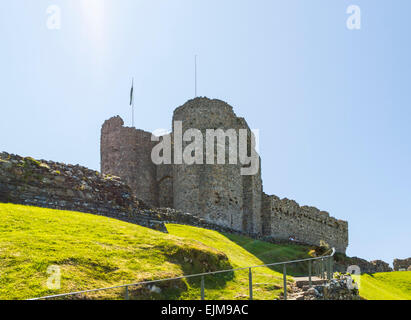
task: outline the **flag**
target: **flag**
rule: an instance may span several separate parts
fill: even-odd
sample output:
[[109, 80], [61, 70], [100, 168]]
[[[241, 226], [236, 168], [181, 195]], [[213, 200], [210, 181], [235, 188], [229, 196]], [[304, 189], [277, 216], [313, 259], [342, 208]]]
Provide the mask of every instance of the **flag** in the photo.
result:
[[132, 79], [132, 85], [130, 93], [130, 107], [132, 105], [133, 101], [133, 82], [134, 82]]

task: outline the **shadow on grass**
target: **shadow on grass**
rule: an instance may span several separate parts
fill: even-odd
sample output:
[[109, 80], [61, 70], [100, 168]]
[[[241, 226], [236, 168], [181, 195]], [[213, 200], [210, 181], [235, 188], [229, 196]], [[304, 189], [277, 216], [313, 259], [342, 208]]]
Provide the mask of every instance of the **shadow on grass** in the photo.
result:
[[[243, 248], [266, 264], [310, 258], [308, 253], [312, 247], [293, 244], [276, 244], [253, 239], [248, 237], [225, 233], [222, 233], [226, 238]], [[287, 275], [296, 276], [308, 276], [308, 262], [298, 262], [300, 263], [287, 264], [286, 269]], [[270, 266], [269, 268], [279, 273], [283, 273], [283, 265], [279, 265], [275, 266]]]
[[[134, 300], [178, 300], [182, 299], [199, 300], [201, 299], [201, 277], [194, 277], [190, 278], [185, 278], [174, 280], [162, 281], [154, 284], [144, 285], [129, 288], [129, 299]], [[227, 282], [233, 280], [234, 276], [234, 272], [228, 272], [220, 274], [204, 276], [204, 289], [206, 294], [208, 290], [223, 290], [226, 286]]]
[[[168, 261], [179, 266], [184, 276], [233, 269], [227, 257], [224, 253], [217, 251], [213, 252], [200, 247], [190, 246], [173, 247], [168, 249], [162, 244], [157, 245], [161, 247], [162, 251], [167, 252]], [[197, 299], [201, 299], [201, 276], [173, 280], [161, 281], [154, 284], [139, 286], [131, 289], [130, 294], [130, 299], [153, 300], [177, 300], [182, 298]], [[228, 281], [234, 280], [234, 272], [228, 270], [227, 272], [204, 276], [204, 286], [205, 290], [210, 289], [216, 290], [225, 288]]]

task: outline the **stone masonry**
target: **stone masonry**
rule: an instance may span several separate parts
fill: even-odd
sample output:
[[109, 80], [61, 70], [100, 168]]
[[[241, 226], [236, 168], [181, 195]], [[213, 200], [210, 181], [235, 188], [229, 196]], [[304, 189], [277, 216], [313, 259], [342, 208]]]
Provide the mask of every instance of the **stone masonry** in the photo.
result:
[[109, 175], [102, 175], [98, 172], [78, 165], [72, 165], [43, 160], [36, 160], [32, 158], [14, 155], [3, 152], [0, 156], [0, 202], [27, 205], [97, 214], [122, 220], [165, 231], [163, 223], [141, 212], [149, 208], [141, 201], [135, 198], [130, 187], [120, 180], [120, 178]]
[[[260, 161], [258, 173], [251, 176], [241, 175], [242, 164], [237, 160], [237, 164], [228, 164], [228, 138], [225, 143], [226, 164], [205, 164], [205, 153], [203, 149], [204, 164], [165, 164], [155, 165], [151, 159], [152, 148], [159, 143], [151, 141], [151, 133], [124, 126], [123, 120], [117, 116], [104, 122], [101, 132], [101, 172], [121, 177], [130, 187], [135, 197], [152, 206], [173, 208], [181, 212], [187, 212], [209, 223], [254, 236], [263, 237], [272, 240], [292, 240], [311, 245], [320, 245], [321, 240], [336, 248], [338, 252], [345, 252], [348, 242], [348, 222], [331, 218], [327, 212], [306, 206], [300, 206], [294, 201], [267, 195], [263, 192]], [[254, 137], [244, 118], [237, 117], [231, 106], [220, 100], [204, 98], [196, 98], [175, 109], [173, 116], [173, 131], [159, 139], [170, 139], [173, 144], [176, 134], [175, 121], [182, 121], [182, 132], [192, 128], [200, 130], [206, 136], [206, 129], [246, 129], [248, 133], [247, 142], [249, 155], [251, 151], [251, 141]], [[183, 148], [192, 142], [184, 141]]]
[[110, 175], [103, 175], [98, 172], [81, 166], [42, 160], [36, 160], [30, 157], [23, 157], [3, 152], [0, 155], [0, 203], [11, 203], [63, 210], [76, 211], [104, 216], [151, 228], [163, 232], [167, 232], [165, 223], [174, 223], [195, 226], [215, 230], [222, 232], [245, 234], [228, 228], [208, 222], [205, 220], [187, 213], [168, 208], [157, 208], [147, 205], [133, 195], [131, 188], [118, 177]]
[[106, 122], [103, 126], [101, 134], [101, 172], [110, 174], [121, 177], [132, 189], [137, 197], [146, 203], [154, 206], [158, 206], [158, 187], [156, 179], [156, 167], [151, 160], [151, 151], [154, 145], [151, 141], [151, 133], [131, 128], [123, 127], [124, 121], [119, 117], [115, 117]]
[[291, 237], [298, 241], [310, 244], [318, 245], [322, 239], [327, 243], [336, 248], [337, 252], [344, 252], [347, 246], [348, 224], [347, 222], [330, 217], [328, 212], [322, 211], [314, 207], [304, 206], [300, 207], [298, 203], [287, 198], [281, 199], [275, 196], [269, 196], [263, 193], [263, 209], [262, 213], [263, 221], [263, 235], [279, 239], [287, 239]]
[[409, 268], [411, 265], [411, 258], [406, 258], [408, 259], [394, 259], [393, 263], [394, 269], [395, 271], [404, 270], [409, 270]]
[[335, 259], [334, 269], [339, 272], [346, 273], [349, 266], [355, 265], [359, 267], [361, 273], [368, 273], [370, 274], [382, 272], [389, 272], [393, 271], [389, 264], [381, 260], [368, 261], [364, 259], [357, 257], [349, 257], [351, 258], [346, 257], [336, 256]]

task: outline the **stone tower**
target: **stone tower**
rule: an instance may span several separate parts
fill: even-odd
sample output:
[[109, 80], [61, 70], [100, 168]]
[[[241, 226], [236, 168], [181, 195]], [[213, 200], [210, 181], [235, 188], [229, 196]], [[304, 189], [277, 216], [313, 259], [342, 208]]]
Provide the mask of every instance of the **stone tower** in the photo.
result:
[[104, 174], [109, 174], [120, 177], [131, 187], [137, 197], [142, 200], [147, 204], [154, 206], [158, 206], [158, 191], [156, 179], [156, 167], [151, 160], [151, 151], [154, 144], [151, 140], [151, 133], [124, 126], [123, 120], [118, 116], [105, 121], [102, 127], [101, 134], [101, 172]]
[[[268, 195], [263, 192], [261, 176], [261, 161], [258, 156], [258, 166], [252, 175], [241, 174], [244, 167], [238, 153], [234, 157], [236, 161], [229, 163], [230, 154], [229, 147], [230, 137], [226, 137], [220, 141], [214, 137], [214, 164], [206, 163], [207, 129], [221, 129], [226, 134], [230, 129], [235, 131], [237, 150], [239, 152], [240, 128], [245, 132], [248, 156], [250, 156], [254, 137], [245, 119], [236, 116], [231, 106], [220, 100], [204, 98], [195, 98], [174, 110], [172, 132], [153, 142], [151, 133], [133, 128], [125, 127], [122, 119], [117, 116], [104, 122], [101, 132], [101, 173], [120, 176], [130, 187], [137, 198], [152, 206], [172, 208], [195, 215], [213, 224], [254, 235], [261, 235], [267, 238], [284, 241], [291, 239], [300, 243], [319, 245], [323, 241], [336, 248], [337, 252], [344, 252], [348, 244], [348, 222], [332, 218], [327, 212], [309, 206], [300, 206], [297, 202]], [[175, 153], [180, 143], [182, 152], [192, 144], [192, 137], [182, 138], [188, 129], [192, 129], [203, 138], [201, 164], [175, 163]], [[155, 165], [151, 158], [152, 149], [165, 138], [172, 142], [172, 164]], [[225, 156], [224, 165], [216, 162], [218, 148]]]
[[[211, 100], [207, 98], [197, 98], [189, 101], [175, 110], [173, 116], [173, 124], [177, 121], [181, 121], [183, 134], [188, 129], [197, 129], [201, 131], [204, 137], [203, 150], [203, 164], [170, 164], [154, 165], [151, 159], [151, 150], [158, 142], [151, 142], [151, 133], [136, 129], [123, 126], [125, 122], [119, 117], [114, 117], [108, 120], [103, 124], [101, 134], [101, 173], [115, 175], [121, 177], [132, 189], [137, 197], [149, 205], [174, 208], [185, 212], [189, 212], [208, 221], [237, 230], [253, 233], [261, 233], [261, 207], [262, 195], [261, 174], [260, 170], [253, 176], [241, 176], [242, 165], [239, 160], [234, 164], [229, 164], [228, 136], [225, 143], [226, 164], [206, 164], [206, 129], [220, 129], [224, 130], [233, 129], [237, 131], [237, 149], [239, 140], [238, 129], [246, 129], [248, 133], [248, 150], [251, 150], [251, 132], [245, 120], [236, 116], [231, 106], [221, 100]], [[170, 135], [173, 142], [175, 134], [174, 129]], [[185, 148], [190, 142], [183, 142], [181, 147]]]
[[[229, 158], [228, 137], [225, 146], [226, 164], [206, 164], [205, 140], [203, 146], [203, 164], [186, 165], [188, 164], [174, 165], [173, 176], [173, 188], [174, 208], [180, 210], [193, 213], [209, 221], [237, 230], [241, 230], [253, 233], [261, 233], [260, 219], [261, 199], [261, 180], [260, 171], [254, 176], [242, 176], [240, 171], [242, 166], [237, 157], [237, 164], [229, 164]], [[238, 129], [247, 129], [251, 133], [245, 120], [236, 116], [232, 107], [223, 101], [204, 98], [197, 98], [189, 101], [174, 111], [173, 124], [177, 121], [182, 121], [182, 133], [191, 128], [199, 129], [206, 138], [206, 129], [236, 129], [238, 142]], [[183, 149], [189, 142], [183, 142]]]

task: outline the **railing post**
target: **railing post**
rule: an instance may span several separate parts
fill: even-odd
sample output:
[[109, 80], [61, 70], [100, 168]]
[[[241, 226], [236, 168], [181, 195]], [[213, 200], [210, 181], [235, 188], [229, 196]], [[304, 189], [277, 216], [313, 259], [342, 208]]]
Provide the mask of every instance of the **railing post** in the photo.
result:
[[329, 259], [328, 257], [325, 261], [326, 269], [326, 274], [328, 282], [330, 280], [331, 280], [330, 274], [330, 270], [329, 266], [330, 267], [329, 263]]
[[252, 270], [253, 269], [249, 268], [249, 299], [252, 300], [253, 300], [253, 291], [252, 276]]
[[320, 264], [321, 279], [324, 279], [324, 260], [322, 257]]
[[329, 276], [329, 280], [331, 280], [333, 275], [332, 271], [331, 262], [332, 257], [329, 257], [328, 262], [327, 260], [328, 264]]
[[312, 285], [312, 263], [310, 259], [308, 264], [309, 280], [309, 287], [313, 286]]
[[325, 278], [323, 279], [328, 280], [328, 259], [324, 259], [324, 274], [325, 272], [324, 277]]
[[201, 300], [205, 300], [205, 290], [204, 285], [205, 287], [204, 282], [204, 276], [202, 276], [201, 279]]
[[287, 300], [287, 287], [286, 272], [286, 264], [284, 264], [283, 267], [283, 274], [284, 290], [284, 300]]
[[126, 286], [125, 289], [125, 294], [124, 292], [125, 298], [125, 300], [129, 300], [129, 293], [128, 286]]
[[321, 278], [321, 260], [318, 260], [317, 266], [318, 268], [318, 278]]
[[329, 259], [329, 264], [330, 268], [329, 266], [330, 270], [330, 276], [331, 274], [330, 279], [334, 278], [333, 277], [333, 272], [334, 274], [333, 269], [333, 257], [332, 255]]

